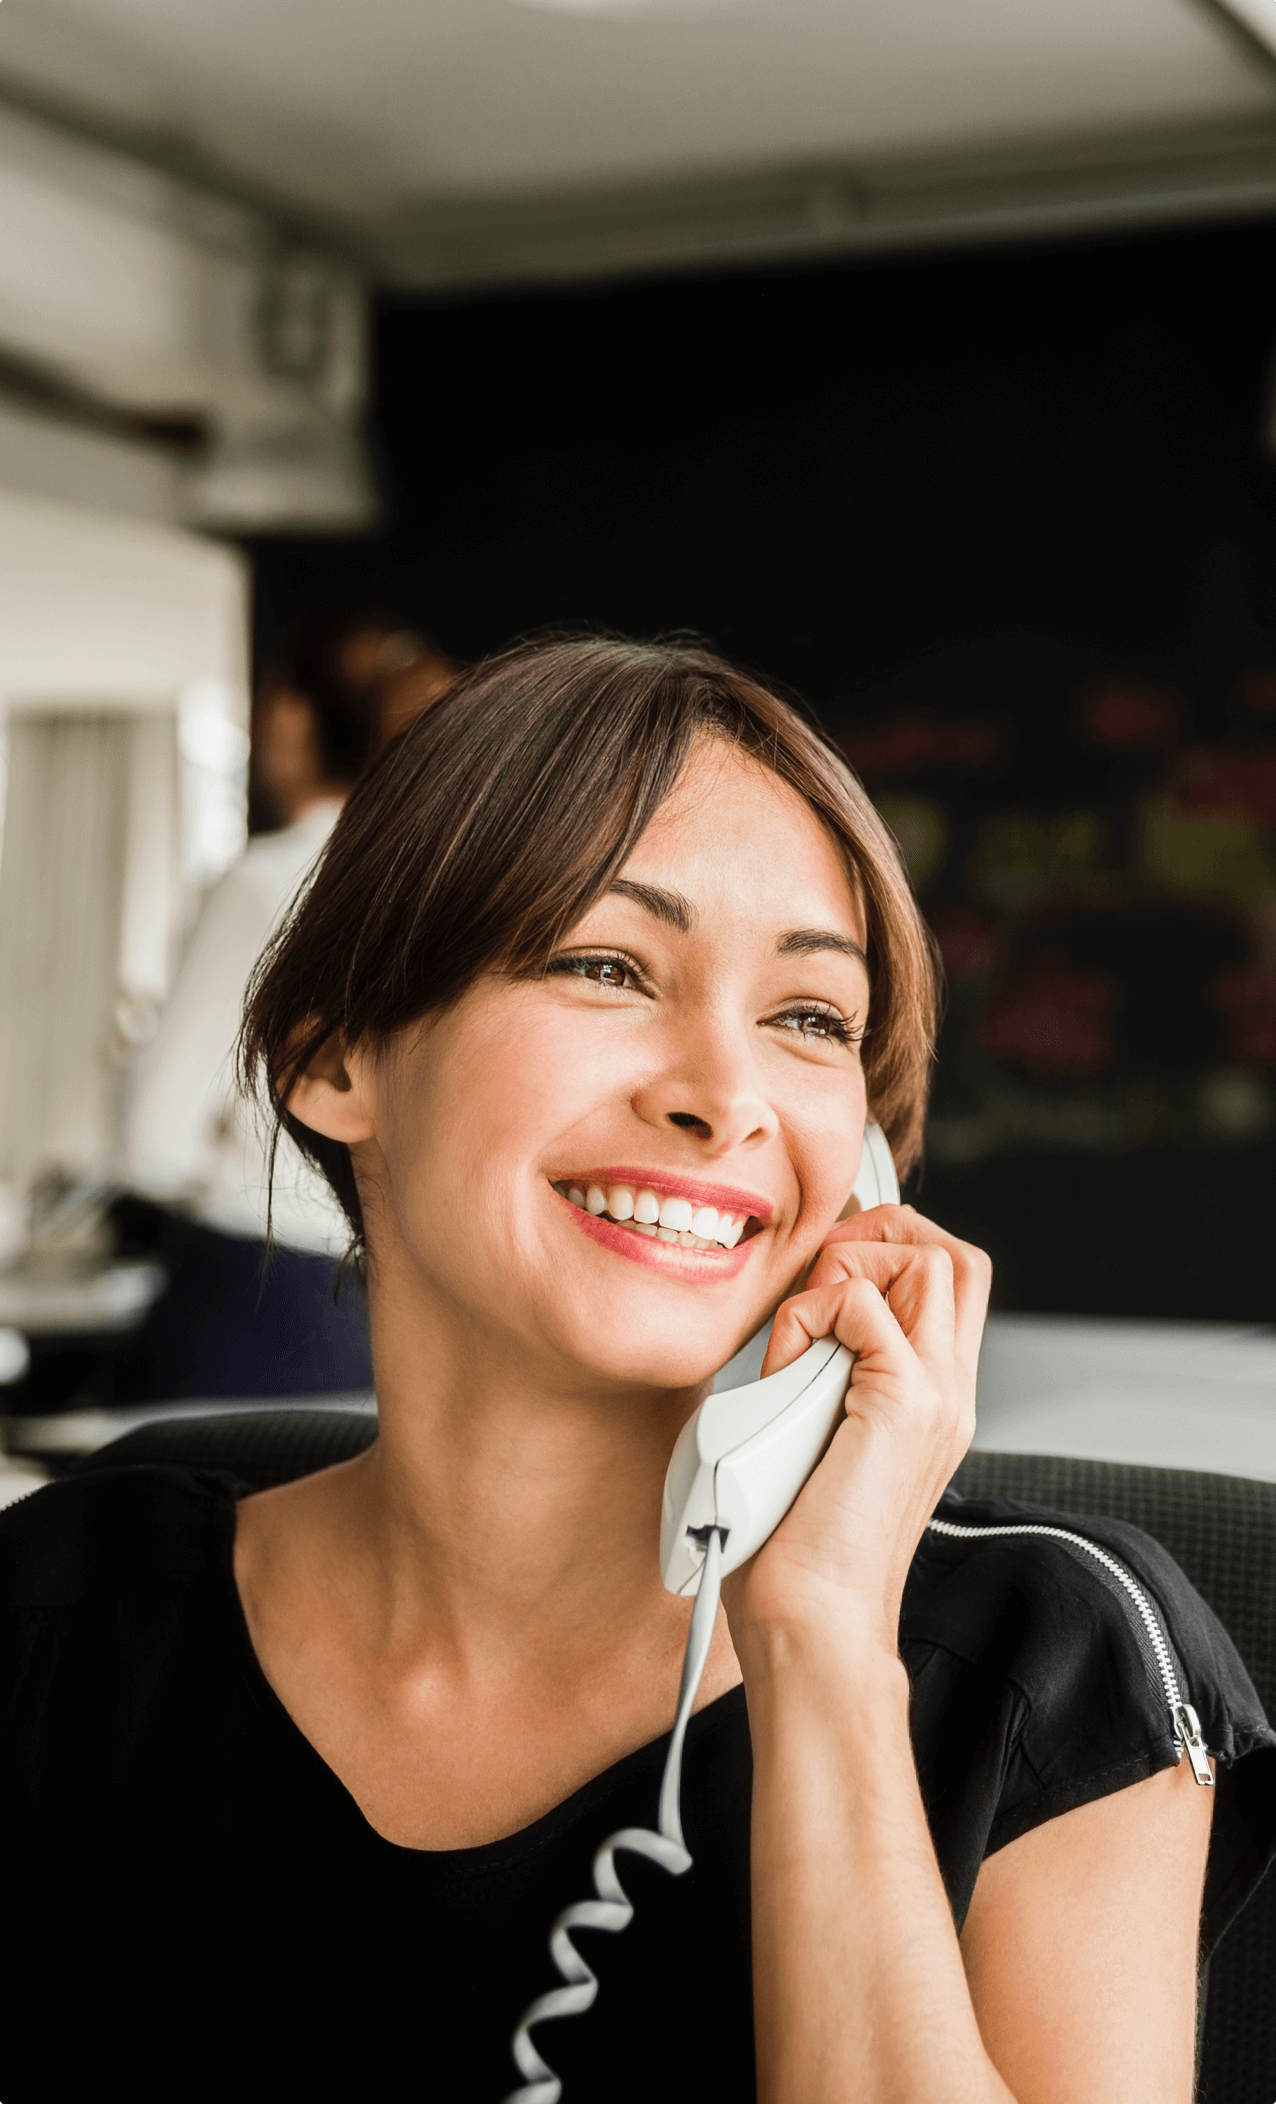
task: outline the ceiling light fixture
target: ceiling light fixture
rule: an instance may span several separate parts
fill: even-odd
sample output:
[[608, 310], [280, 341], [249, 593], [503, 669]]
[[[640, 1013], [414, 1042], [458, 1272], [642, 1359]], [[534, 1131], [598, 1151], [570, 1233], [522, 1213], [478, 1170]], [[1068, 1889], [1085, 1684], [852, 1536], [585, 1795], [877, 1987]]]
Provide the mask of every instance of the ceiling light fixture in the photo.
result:
[[1271, 53], [1276, 54], [1276, 0], [1214, 0], [1214, 4], [1236, 21]]

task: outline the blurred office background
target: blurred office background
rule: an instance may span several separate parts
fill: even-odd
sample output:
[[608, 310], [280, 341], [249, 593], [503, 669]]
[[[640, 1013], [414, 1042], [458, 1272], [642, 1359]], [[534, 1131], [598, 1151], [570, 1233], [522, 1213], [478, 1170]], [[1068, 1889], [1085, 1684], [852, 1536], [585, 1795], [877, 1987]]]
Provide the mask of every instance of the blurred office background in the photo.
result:
[[[304, 620], [331, 608], [374, 606], [461, 660], [552, 622], [698, 631], [801, 692], [859, 770], [898, 834], [943, 950], [951, 988], [919, 1205], [992, 1250], [998, 1273], [985, 1394], [987, 1436], [1051, 1451], [1202, 1461], [1201, 1397], [1212, 1397], [1216, 1466], [1276, 1467], [1276, 673], [1276, 13], [1265, 0], [876, 6], [862, 0], [435, 0], [426, 8], [174, 7], [169, 0], [6, 0], [0, 27], [0, 689], [7, 773], [0, 907], [0, 1351], [10, 1445], [53, 1464], [136, 1404], [121, 1368], [166, 1281], [167, 1245], [127, 1191], [119, 1144], [130, 1066], [153, 1035], [202, 900], [271, 813], [247, 795], [251, 690]], [[1042, 1401], [1035, 1435], [1012, 1412], [1030, 1390]], [[1115, 1393], [1133, 1430], [1111, 1447]]]

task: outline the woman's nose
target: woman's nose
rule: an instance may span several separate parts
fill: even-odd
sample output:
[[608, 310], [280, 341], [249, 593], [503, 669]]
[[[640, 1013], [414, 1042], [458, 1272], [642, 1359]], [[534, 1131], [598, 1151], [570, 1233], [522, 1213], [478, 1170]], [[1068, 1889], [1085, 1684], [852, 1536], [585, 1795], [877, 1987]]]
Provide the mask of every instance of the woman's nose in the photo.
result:
[[780, 1124], [774, 1109], [760, 1088], [758, 1072], [744, 1049], [725, 1041], [718, 1032], [707, 1032], [694, 1048], [682, 1046], [678, 1057], [640, 1086], [633, 1099], [634, 1108], [645, 1123], [684, 1130], [708, 1154], [722, 1157], [739, 1148], [760, 1145], [775, 1135]]

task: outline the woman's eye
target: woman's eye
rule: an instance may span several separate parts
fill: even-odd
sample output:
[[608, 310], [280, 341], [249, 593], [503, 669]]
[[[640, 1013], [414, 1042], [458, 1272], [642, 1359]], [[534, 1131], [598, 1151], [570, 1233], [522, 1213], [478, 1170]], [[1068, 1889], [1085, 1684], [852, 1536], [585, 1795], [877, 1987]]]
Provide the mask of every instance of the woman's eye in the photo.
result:
[[854, 1018], [846, 1018], [833, 1008], [815, 1005], [788, 1009], [769, 1019], [773, 1026], [802, 1036], [849, 1046], [858, 1042], [862, 1034]]
[[586, 979], [595, 984], [617, 990], [628, 990], [636, 986], [637, 980], [634, 968], [625, 960], [616, 956], [579, 954], [552, 959], [547, 969], [550, 974], [575, 976]]

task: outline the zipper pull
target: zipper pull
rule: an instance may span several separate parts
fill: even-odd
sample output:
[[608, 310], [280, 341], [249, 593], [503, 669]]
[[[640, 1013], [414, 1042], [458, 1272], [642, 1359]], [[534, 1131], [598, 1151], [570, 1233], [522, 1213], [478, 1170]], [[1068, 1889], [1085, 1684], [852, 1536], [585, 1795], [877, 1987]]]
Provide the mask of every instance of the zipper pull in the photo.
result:
[[1174, 1712], [1175, 1734], [1181, 1749], [1186, 1752], [1190, 1761], [1196, 1784], [1207, 1787], [1214, 1787], [1214, 1778], [1207, 1756], [1198, 1715], [1189, 1703], [1179, 1703]]

